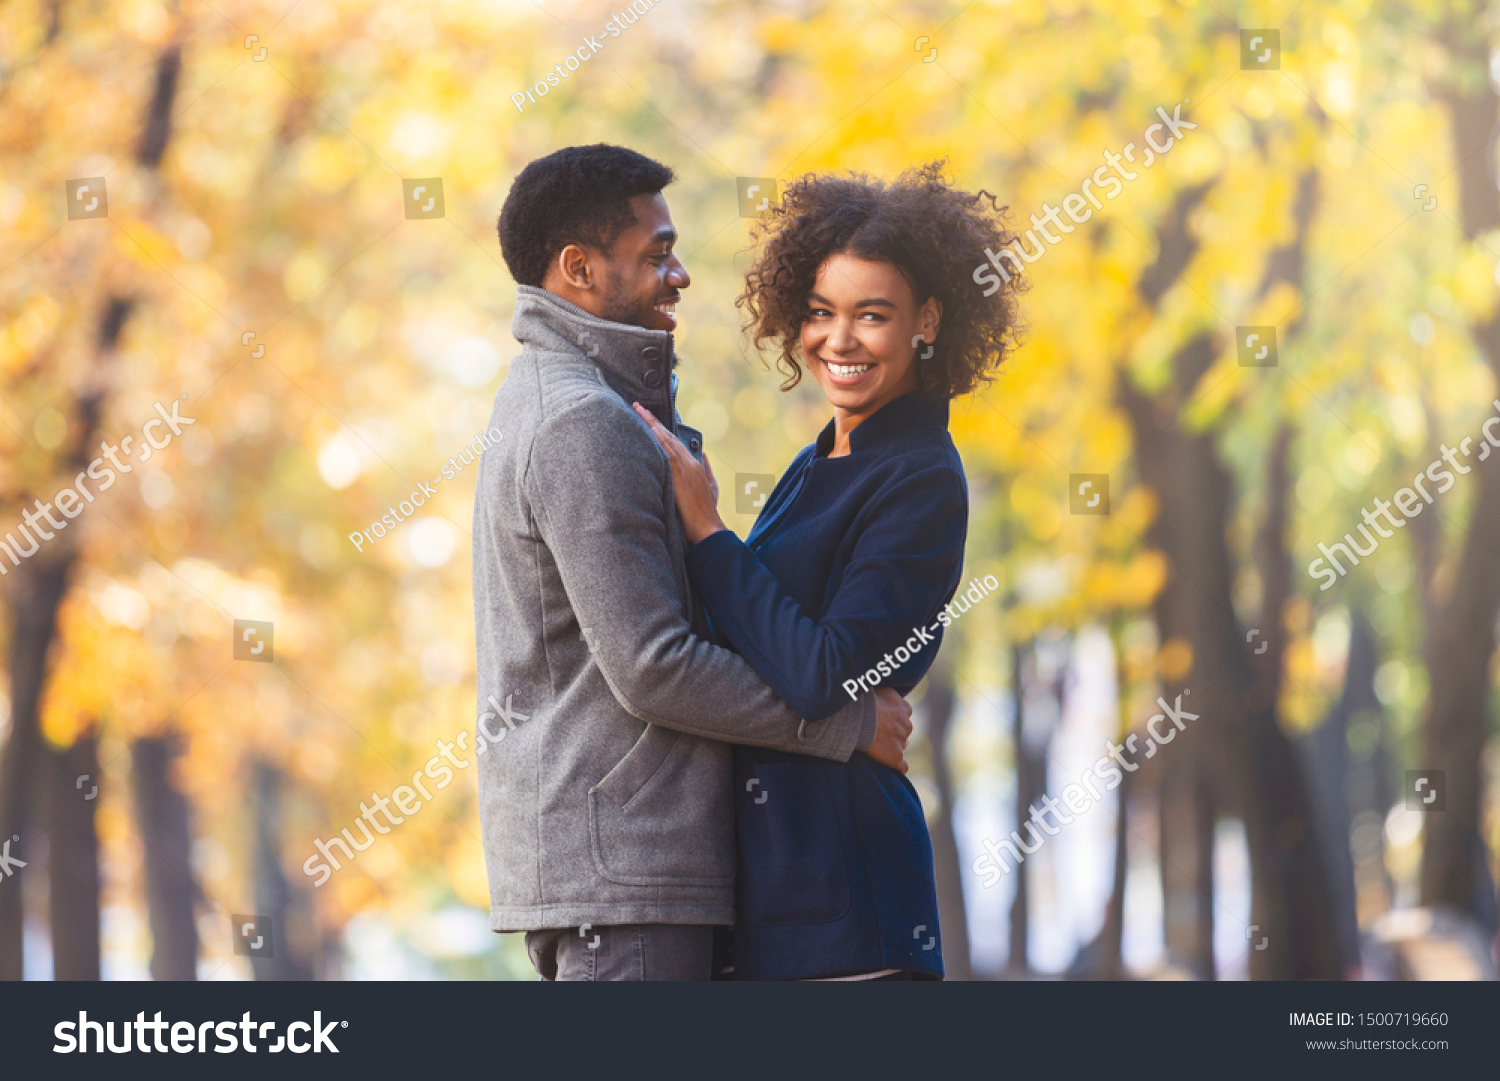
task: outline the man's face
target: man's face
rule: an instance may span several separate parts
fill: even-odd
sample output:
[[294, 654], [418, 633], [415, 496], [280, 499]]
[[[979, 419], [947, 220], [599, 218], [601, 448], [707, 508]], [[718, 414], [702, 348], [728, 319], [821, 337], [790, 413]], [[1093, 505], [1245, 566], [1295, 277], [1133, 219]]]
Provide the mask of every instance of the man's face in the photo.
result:
[[681, 290], [690, 286], [690, 276], [674, 252], [677, 235], [666, 200], [661, 193], [637, 195], [630, 200], [636, 223], [618, 235], [608, 253], [589, 251], [591, 267], [598, 258], [601, 293], [599, 317], [616, 322], [656, 330], [673, 331], [677, 325], [675, 313]]

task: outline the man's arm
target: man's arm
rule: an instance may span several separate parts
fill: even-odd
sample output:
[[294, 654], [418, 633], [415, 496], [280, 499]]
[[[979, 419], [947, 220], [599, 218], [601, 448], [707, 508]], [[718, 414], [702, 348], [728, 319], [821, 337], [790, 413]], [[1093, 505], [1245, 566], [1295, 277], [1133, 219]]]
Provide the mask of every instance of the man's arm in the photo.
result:
[[669, 490], [669, 462], [647, 427], [625, 404], [590, 395], [569, 404], [539, 427], [533, 444], [526, 482], [540, 531], [554, 559], [579, 627], [589, 629], [595, 661], [620, 706], [642, 721], [713, 739], [772, 748], [843, 761], [875, 730], [875, 696], [866, 694], [823, 721], [804, 723], [738, 655], [693, 636], [685, 614], [667, 544], [667, 516], [677, 514]]

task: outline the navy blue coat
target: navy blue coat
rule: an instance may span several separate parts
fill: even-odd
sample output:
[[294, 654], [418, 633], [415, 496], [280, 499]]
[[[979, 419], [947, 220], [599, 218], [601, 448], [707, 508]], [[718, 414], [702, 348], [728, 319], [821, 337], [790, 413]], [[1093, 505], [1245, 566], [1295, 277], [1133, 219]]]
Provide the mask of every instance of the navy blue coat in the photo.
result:
[[[827, 717], [864, 690], [886, 685], [907, 694], [929, 669], [942, 639], [938, 614], [953, 597], [961, 576], [968, 510], [967, 489], [961, 462], [947, 430], [948, 403], [932, 403], [913, 393], [894, 400], [851, 432], [848, 456], [830, 459], [835, 427], [831, 420], [814, 444], [802, 450], [771, 493], [747, 542], [726, 529], [691, 547], [687, 566], [716, 630], [797, 713], [810, 721]], [[806, 979], [897, 969], [940, 979], [943, 970], [931, 841], [916, 790], [904, 776], [857, 752], [845, 763], [750, 747], [737, 747], [735, 761], [738, 838], [736, 977], [742, 979]]]

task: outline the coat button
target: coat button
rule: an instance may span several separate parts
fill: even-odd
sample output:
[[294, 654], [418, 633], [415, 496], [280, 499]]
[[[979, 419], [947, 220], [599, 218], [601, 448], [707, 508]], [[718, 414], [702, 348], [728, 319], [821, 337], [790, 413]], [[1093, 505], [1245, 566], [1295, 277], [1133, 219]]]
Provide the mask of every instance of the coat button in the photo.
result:
[[642, 379], [646, 386], [653, 388], [658, 387], [662, 381], [662, 377], [660, 371], [653, 368], [644, 372]]
[[659, 347], [653, 346], [643, 347], [641, 354], [642, 358], [648, 360], [654, 360], [660, 357], [661, 353]]
[[696, 438], [692, 438], [689, 445], [692, 452], [696, 454], [700, 449], [700, 441]]

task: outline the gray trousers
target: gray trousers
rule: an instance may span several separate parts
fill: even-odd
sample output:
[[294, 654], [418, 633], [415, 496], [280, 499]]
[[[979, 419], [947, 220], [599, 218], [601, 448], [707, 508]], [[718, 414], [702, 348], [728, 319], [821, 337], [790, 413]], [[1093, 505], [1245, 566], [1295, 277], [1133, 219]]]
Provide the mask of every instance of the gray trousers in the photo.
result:
[[554, 929], [527, 932], [525, 940], [530, 959], [543, 981], [702, 981], [711, 980], [714, 950], [714, 927], [707, 925], [638, 924], [594, 927]]

